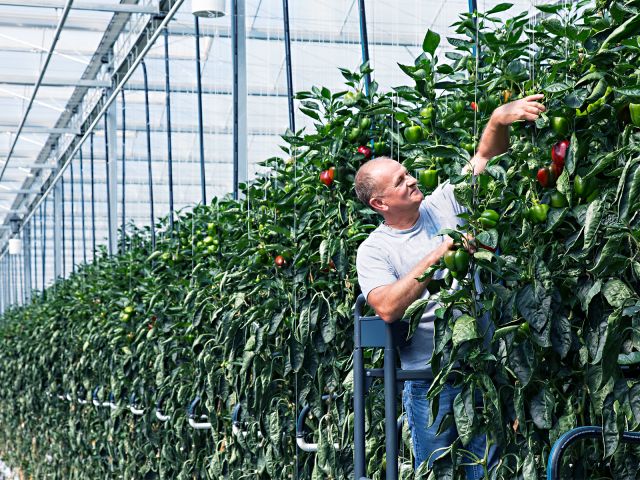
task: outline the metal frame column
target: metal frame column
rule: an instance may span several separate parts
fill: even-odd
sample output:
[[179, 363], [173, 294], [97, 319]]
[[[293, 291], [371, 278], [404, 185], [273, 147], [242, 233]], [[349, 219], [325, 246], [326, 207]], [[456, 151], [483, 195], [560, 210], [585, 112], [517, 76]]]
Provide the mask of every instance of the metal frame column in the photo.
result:
[[53, 245], [54, 267], [54, 281], [62, 275], [62, 240], [61, 236], [62, 230], [62, 188], [61, 183], [59, 180], [54, 187], [53, 202]]
[[245, 0], [232, 0], [231, 4], [232, 18], [232, 45], [233, 67], [233, 119], [234, 123], [233, 134], [234, 165], [233, 192], [233, 199], [239, 199], [239, 184], [248, 182], [247, 129], [247, 87], [246, 64], [246, 29]]
[[201, 180], [201, 201], [203, 205], [206, 205], [206, 186], [205, 163], [204, 141], [203, 124], [202, 88], [201, 80], [200, 47], [200, 41], [199, 20], [198, 16], [194, 16], [195, 37], [196, 69], [197, 93], [198, 117], [198, 129], [199, 151], [200, 170]]
[[23, 246], [23, 260], [24, 268], [23, 272], [24, 286], [24, 291], [23, 296], [25, 300], [25, 303], [30, 303], [31, 299], [31, 289], [32, 291], [31, 278], [31, 225], [28, 223], [24, 225], [22, 232]]
[[109, 254], [112, 255], [116, 253], [118, 248], [117, 227], [118, 223], [117, 212], [117, 169], [118, 155], [116, 146], [117, 144], [117, 98], [110, 105], [105, 115], [105, 127], [107, 128], [105, 149], [106, 153], [107, 189], [108, 206]]
[[285, 56], [287, 84], [288, 102], [289, 126], [291, 131], [295, 133], [295, 119], [294, 96], [292, 74], [292, 58], [291, 49], [290, 32], [289, 9], [288, 0], [283, 0], [283, 12], [284, 30], [285, 52]]
[[[360, 41], [361, 45], [362, 57], [362, 63], [368, 63], [370, 59], [369, 55], [368, 42], [368, 38], [366, 16], [365, 0], [358, 0], [359, 12]], [[369, 73], [365, 74], [365, 91], [368, 96], [369, 93], [369, 89], [371, 81], [371, 77]]]

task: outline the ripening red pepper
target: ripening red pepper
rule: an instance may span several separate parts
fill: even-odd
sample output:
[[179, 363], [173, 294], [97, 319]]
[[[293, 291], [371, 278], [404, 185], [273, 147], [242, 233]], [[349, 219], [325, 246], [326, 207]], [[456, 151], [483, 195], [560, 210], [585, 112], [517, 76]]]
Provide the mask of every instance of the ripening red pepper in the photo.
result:
[[472, 101], [470, 105], [472, 110], [475, 111], [479, 110], [478, 109], [477, 103]]
[[368, 159], [370, 158], [372, 154], [372, 150], [368, 147], [362, 145], [357, 148], [357, 153], [361, 154], [366, 158], [364, 159]]
[[537, 179], [540, 185], [544, 188], [549, 188], [553, 186], [555, 179], [554, 173], [547, 167], [543, 167], [538, 170], [537, 175]]
[[335, 172], [335, 167], [331, 167], [327, 170], [325, 170], [320, 173], [319, 178], [321, 182], [327, 186], [331, 186], [334, 180]]
[[559, 178], [563, 171], [564, 167], [564, 166], [558, 163], [553, 162], [548, 168], [552, 174], [552, 177], [555, 179]]
[[565, 139], [556, 143], [551, 150], [551, 155], [553, 163], [563, 167], [565, 163], [566, 154], [570, 143], [569, 140]]

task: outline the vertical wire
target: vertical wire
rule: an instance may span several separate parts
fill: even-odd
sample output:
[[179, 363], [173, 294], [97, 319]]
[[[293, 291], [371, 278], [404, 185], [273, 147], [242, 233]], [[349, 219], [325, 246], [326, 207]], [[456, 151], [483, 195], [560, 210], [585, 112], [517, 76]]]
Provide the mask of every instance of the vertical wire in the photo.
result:
[[90, 166], [91, 188], [91, 207], [92, 229], [92, 260], [96, 259], [95, 258], [96, 252], [96, 236], [95, 213], [95, 169], [94, 146], [94, 133], [92, 130], [90, 137]]
[[70, 189], [71, 199], [70, 197], [71, 205], [71, 235], [72, 255], [72, 259], [71, 272], [74, 273], [76, 261], [75, 256], [75, 210], [74, 203], [75, 199], [74, 192], [74, 178], [73, 159], [70, 163]]
[[17, 274], [16, 269], [17, 271], [16, 260], [17, 255], [10, 255], [10, 260], [12, 267], [12, 274], [13, 296], [13, 304], [18, 305], [18, 285]]
[[168, 168], [169, 209], [169, 225], [171, 234], [173, 234], [174, 226], [174, 197], [173, 174], [172, 143], [171, 103], [170, 76], [169, 51], [169, 43], [168, 26], [164, 30], [164, 52], [165, 74], [165, 100], [166, 118], [167, 140]]
[[65, 189], [64, 174], [60, 179], [61, 208], [61, 219], [62, 249], [62, 277], [65, 278], [66, 276], [66, 247], [65, 208]]
[[195, 35], [196, 69], [197, 98], [198, 116], [198, 136], [199, 144], [201, 188], [201, 201], [202, 205], [206, 205], [206, 186], [205, 169], [203, 121], [202, 90], [201, 74], [200, 51], [200, 42], [199, 17], [194, 15]]
[[25, 244], [24, 239], [24, 235], [21, 235], [22, 247], [23, 247], [20, 253], [16, 257], [16, 265], [17, 275], [19, 278], [19, 282], [18, 284], [20, 292], [18, 299], [20, 305], [24, 305], [25, 301], [25, 290], [24, 267], [25, 256], [24, 253], [24, 248]]
[[122, 121], [122, 154], [121, 152], [122, 160], [121, 166], [122, 172], [122, 204], [121, 233], [122, 237], [121, 250], [124, 254], [126, 247], [126, 107], [125, 90], [121, 89], [121, 101], [122, 105], [121, 109]]
[[44, 299], [45, 282], [46, 268], [46, 208], [48, 201], [48, 197], [43, 201], [44, 207], [44, 213], [43, 211], [43, 207], [41, 204], [40, 211], [40, 215], [41, 219], [40, 223], [41, 231], [41, 242], [42, 252], [41, 256], [42, 268], [42, 281], [43, 301]]
[[141, 63], [144, 81], [145, 103], [146, 127], [146, 138], [148, 174], [148, 185], [150, 209], [150, 222], [151, 236], [152, 250], [155, 250], [156, 244], [154, 217], [155, 219], [154, 209], [153, 180], [151, 154], [151, 143], [150, 120], [149, 102], [148, 79], [146, 64], [143, 59]]
[[[104, 125], [104, 135], [105, 157], [106, 183], [107, 204], [107, 208], [108, 238], [108, 251], [110, 256], [114, 255], [112, 244], [112, 233], [114, 225], [112, 224], [111, 205], [111, 195], [112, 197], [110, 178], [110, 165], [111, 161], [110, 156], [109, 134], [108, 119], [108, 114], [103, 115]], [[112, 148], [115, 149], [115, 144]]]
[[81, 227], [82, 233], [83, 255], [83, 263], [86, 264], [87, 263], [86, 250], [86, 243], [85, 220], [85, 207], [84, 184], [84, 178], [83, 157], [82, 148], [80, 148], [79, 153], [80, 175], [81, 202]]
[[33, 286], [32, 290], [37, 291], [38, 277], [38, 272], [37, 265], [38, 267], [37, 246], [37, 241], [36, 241], [38, 229], [37, 220], [38, 222], [38, 216], [34, 213], [32, 220], [33, 258], [32, 264], [33, 266]]

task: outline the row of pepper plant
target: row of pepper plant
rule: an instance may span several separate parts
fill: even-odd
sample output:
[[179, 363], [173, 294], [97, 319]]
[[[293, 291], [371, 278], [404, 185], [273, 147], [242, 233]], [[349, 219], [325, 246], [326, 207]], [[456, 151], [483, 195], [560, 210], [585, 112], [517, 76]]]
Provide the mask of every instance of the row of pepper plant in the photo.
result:
[[[461, 15], [444, 62], [434, 54], [442, 39], [429, 30], [414, 65], [400, 65], [410, 83], [382, 93], [374, 80], [364, 92], [368, 64], [354, 72], [342, 69], [348, 89], [339, 93], [316, 87], [298, 94], [301, 111], [313, 120], [315, 128], [283, 134], [283, 157], [265, 160], [266, 174], [241, 187], [243, 200], [223, 198], [179, 212], [172, 231], [166, 218], [157, 223], [161, 232], [153, 249], [148, 229], [128, 228], [125, 251], [110, 257], [105, 253], [34, 297], [31, 304], [6, 311], [0, 322], [0, 458], [30, 478], [324, 478], [343, 479], [352, 475], [352, 308], [358, 291], [354, 252], [380, 220], [353, 197], [354, 171], [373, 156], [393, 155], [417, 175], [426, 195], [444, 181], [455, 183], [457, 197], [468, 210], [458, 231], [443, 231], [458, 241], [469, 232], [480, 248], [470, 256], [461, 248], [433, 268], [449, 268], [445, 279], [429, 288], [442, 304], [436, 322], [433, 385], [429, 392], [435, 414], [439, 390], [447, 380], [463, 387], [442, 426], [456, 424], [460, 437], [429, 471], [425, 465], [413, 473], [408, 432], [404, 428], [400, 478], [463, 478], [462, 453], [473, 435], [486, 435], [500, 450], [500, 463], [489, 470], [485, 458], [476, 458], [491, 479], [543, 478], [551, 443], [572, 427], [591, 424], [604, 426], [603, 439], [569, 451], [562, 466], [562, 478], [636, 478], [638, 452], [620, 442], [622, 432], [640, 427], [640, 385], [632, 367], [640, 362], [640, 263], [638, 259], [640, 190], [640, 1], [598, 1], [539, 6], [535, 22], [524, 13], [502, 20], [511, 6], [505, 2], [484, 13]], [[511, 150], [491, 160], [485, 173], [474, 179], [463, 173], [490, 113], [501, 104], [541, 90], [547, 110], [535, 124], [519, 123], [511, 128]], [[367, 398], [367, 447], [369, 474], [377, 480], [384, 477], [383, 395], [378, 384]], [[302, 405], [311, 405], [308, 440], [319, 444], [316, 455], [296, 450], [295, 422]], [[211, 423], [211, 430], [192, 430], [185, 410], [195, 398], [194, 421]], [[413, 323], [420, 314], [420, 301], [407, 312]], [[483, 329], [478, 318], [489, 318], [495, 328]], [[380, 362], [380, 352], [368, 352], [368, 362]], [[453, 293], [448, 287], [455, 276], [462, 287]], [[480, 276], [482, 291], [469, 279]]]

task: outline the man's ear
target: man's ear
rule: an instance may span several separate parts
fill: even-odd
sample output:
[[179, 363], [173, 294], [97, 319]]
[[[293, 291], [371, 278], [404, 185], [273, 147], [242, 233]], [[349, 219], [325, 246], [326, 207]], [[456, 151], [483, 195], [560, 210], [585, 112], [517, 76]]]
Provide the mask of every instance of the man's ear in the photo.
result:
[[369, 204], [374, 210], [379, 212], [384, 211], [386, 211], [388, 207], [387, 206], [383, 199], [376, 197], [372, 197], [369, 202]]

